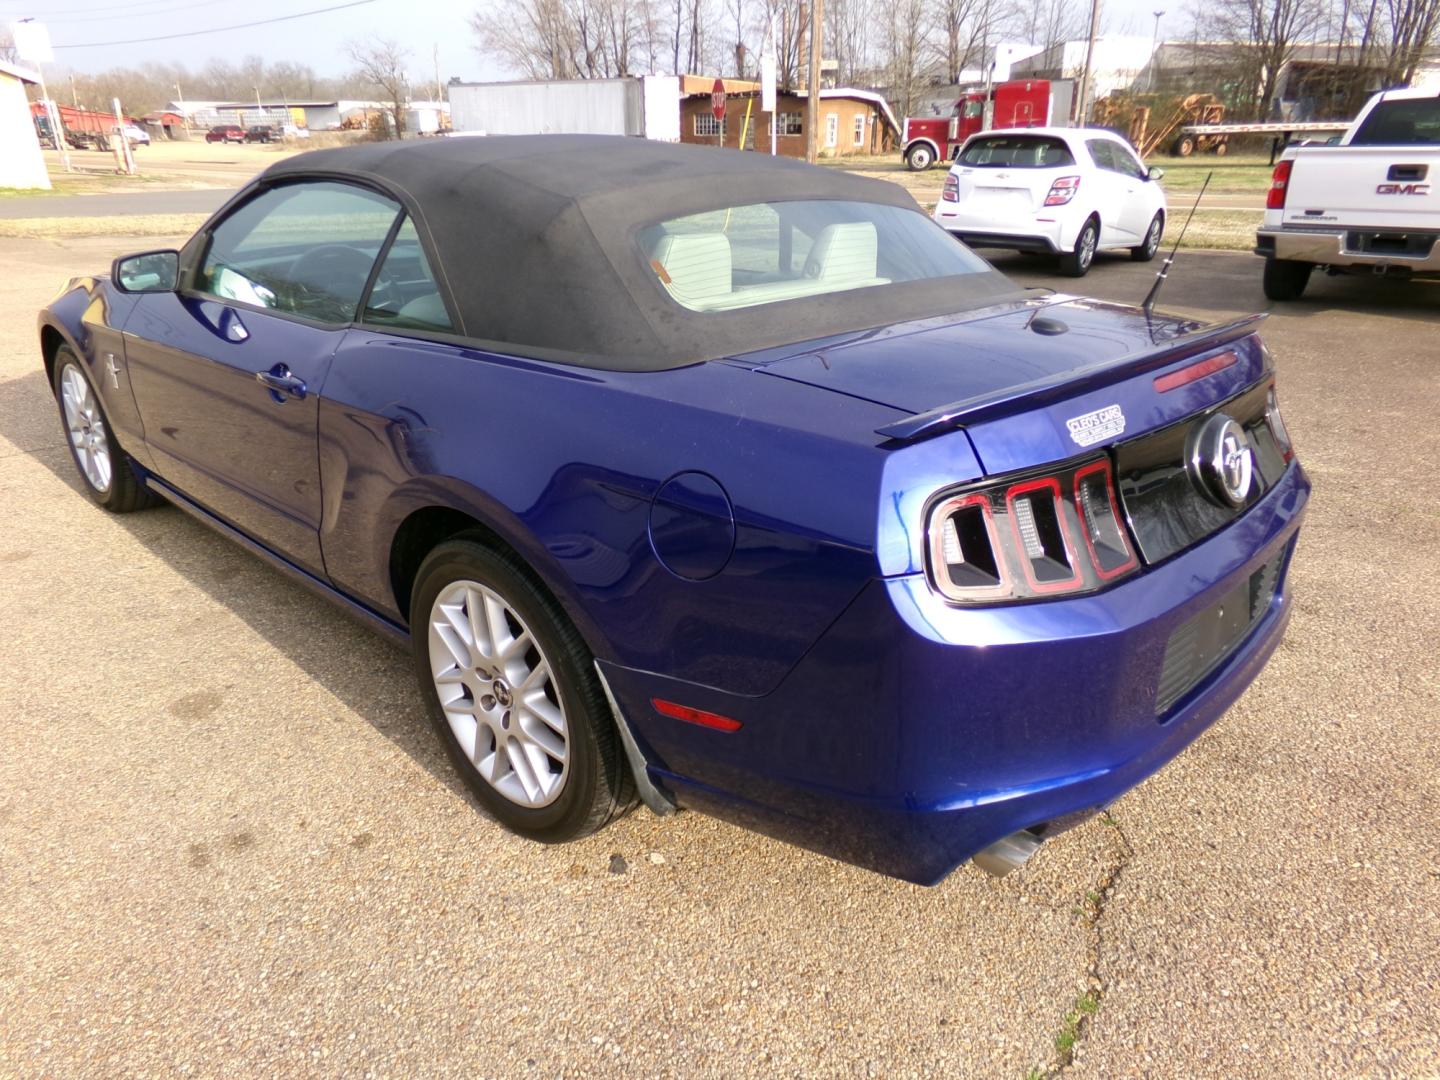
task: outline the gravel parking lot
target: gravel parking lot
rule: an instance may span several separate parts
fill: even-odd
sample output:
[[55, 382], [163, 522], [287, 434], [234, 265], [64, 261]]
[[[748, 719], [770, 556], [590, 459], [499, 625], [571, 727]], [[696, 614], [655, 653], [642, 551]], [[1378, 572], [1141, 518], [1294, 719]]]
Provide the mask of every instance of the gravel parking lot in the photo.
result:
[[[1175, 763], [1099, 819], [1046, 845], [1028, 869], [998, 882], [969, 867], [929, 891], [875, 876], [690, 813], [662, 822], [641, 811], [579, 845], [540, 848], [502, 833], [469, 804], [423, 719], [407, 657], [172, 508], [116, 518], [90, 506], [75, 479], [37, 354], [33, 316], [70, 274], [97, 270], [135, 241], [0, 240], [0, 495], [0, 591], [7, 620], [0, 670], [0, 1075], [325, 1074], [500, 1076], [1043, 1076], [1065, 1064], [1078, 1076], [1220, 1077], [1430, 1075], [1440, 1074], [1440, 591], [1440, 524], [1434, 478], [1440, 471], [1440, 286], [1324, 279], [1268, 322], [1286, 416], [1316, 489], [1292, 578], [1297, 607], [1287, 641], [1243, 701]], [[1167, 286], [1166, 305], [1213, 318], [1264, 307], [1256, 258], [1185, 253]], [[1155, 269], [1102, 259], [1082, 289], [1138, 302]], [[1070, 289], [1043, 260], [1005, 257], [998, 264], [1027, 283]]]

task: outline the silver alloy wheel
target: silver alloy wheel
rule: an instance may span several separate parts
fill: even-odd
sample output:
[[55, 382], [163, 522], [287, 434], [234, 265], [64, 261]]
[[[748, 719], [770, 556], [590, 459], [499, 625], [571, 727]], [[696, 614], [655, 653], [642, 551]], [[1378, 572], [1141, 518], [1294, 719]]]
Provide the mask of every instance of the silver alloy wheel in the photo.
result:
[[62, 408], [73, 451], [87, 481], [101, 495], [109, 491], [112, 477], [112, 465], [103, 417], [89, 383], [75, 364], [67, 363], [62, 370], [61, 379]]
[[1081, 269], [1086, 269], [1092, 263], [1096, 248], [1097, 240], [1097, 231], [1092, 224], [1087, 224], [1083, 230], [1078, 242], [1078, 263]]
[[1157, 251], [1161, 241], [1162, 220], [1157, 216], [1152, 222], [1146, 238], [1145, 251], [1148, 256], [1153, 256]]
[[450, 583], [437, 595], [429, 617], [428, 652], [435, 688], [447, 722], [458, 743], [481, 777], [500, 794], [520, 807], [539, 808], [550, 804], [563, 792], [569, 769], [568, 725], [548, 659], [515, 609], [497, 591], [474, 581], [463, 580]]

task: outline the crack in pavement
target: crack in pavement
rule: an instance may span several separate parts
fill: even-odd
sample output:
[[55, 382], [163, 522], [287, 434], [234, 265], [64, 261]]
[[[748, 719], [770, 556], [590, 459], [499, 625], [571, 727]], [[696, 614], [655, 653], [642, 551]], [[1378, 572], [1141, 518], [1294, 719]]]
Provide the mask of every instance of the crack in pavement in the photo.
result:
[[1055, 1054], [1045, 1068], [1032, 1069], [1027, 1080], [1045, 1080], [1066, 1073], [1073, 1062], [1076, 1047], [1085, 1037], [1109, 989], [1103, 970], [1102, 957], [1105, 944], [1104, 926], [1102, 920], [1121, 877], [1135, 857], [1135, 851], [1118, 820], [1108, 813], [1101, 815], [1102, 824], [1112, 831], [1115, 839], [1110, 859], [1092, 888], [1087, 893], [1081, 918], [1090, 933], [1086, 948], [1085, 991], [1064, 1018], [1060, 1031], [1055, 1038]]

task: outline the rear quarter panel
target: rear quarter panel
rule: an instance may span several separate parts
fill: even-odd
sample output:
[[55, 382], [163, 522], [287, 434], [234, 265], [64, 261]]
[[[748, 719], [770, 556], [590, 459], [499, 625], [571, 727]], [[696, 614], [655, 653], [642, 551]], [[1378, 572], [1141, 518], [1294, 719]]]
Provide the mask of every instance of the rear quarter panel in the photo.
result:
[[[886, 407], [775, 380], [742, 368], [713, 363], [660, 373], [611, 373], [522, 360], [467, 348], [355, 330], [340, 347], [326, 383], [321, 409], [322, 539], [327, 571], [339, 587], [404, 622], [389, 580], [390, 549], [397, 530], [410, 514], [433, 505], [457, 508], [497, 531], [546, 581], [601, 659], [747, 695], [771, 690], [876, 572], [874, 550], [875, 508], [883, 457], [872, 429], [903, 414]], [[649, 535], [652, 500], [665, 480], [687, 470], [710, 475], [728, 492], [734, 519], [733, 552], [721, 573], [700, 581], [679, 578], [657, 559]]]

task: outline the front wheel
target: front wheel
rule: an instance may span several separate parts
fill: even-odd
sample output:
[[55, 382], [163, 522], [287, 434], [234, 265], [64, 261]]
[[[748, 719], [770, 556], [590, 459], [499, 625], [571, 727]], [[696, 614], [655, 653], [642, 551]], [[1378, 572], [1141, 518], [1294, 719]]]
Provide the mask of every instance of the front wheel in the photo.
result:
[[1273, 258], [1265, 258], [1263, 277], [1263, 290], [1267, 298], [1276, 301], [1297, 301], [1303, 294], [1313, 270], [1313, 264]]
[[909, 148], [905, 155], [905, 162], [908, 169], [915, 172], [922, 172], [927, 170], [933, 165], [936, 156], [929, 146], [923, 143], [917, 143]]
[[1077, 238], [1073, 250], [1063, 254], [1060, 259], [1060, 271], [1064, 276], [1081, 277], [1088, 273], [1093, 261], [1099, 238], [1099, 226], [1095, 219], [1091, 218], [1085, 224]]
[[118, 513], [132, 512], [154, 504], [157, 498], [140, 483], [130, 465], [130, 460], [117, 441], [97, 396], [76, 355], [67, 347], [61, 347], [55, 356], [53, 388], [64, 424], [73, 461], [91, 499], [104, 509]]
[[1162, 239], [1164, 224], [1163, 214], [1157, 213], [1152, 220], [1146, 233], [1142, 245], [1129, 249], [1132, 260], [1139, 262], [1147, 262], [1153, 260], [1158, 251]]
[[410, 625], [417, 673], [437, 731], [461, 779], [486, 809], [509, 830], [542, 842], [562, 842], [592, 833], [629, 807], [635, 795], [615, 726], [589, 650], [563, 612], [514, 559], [474, 540], [458, 539], [441, 544], [422, 562], [413, 587]]

